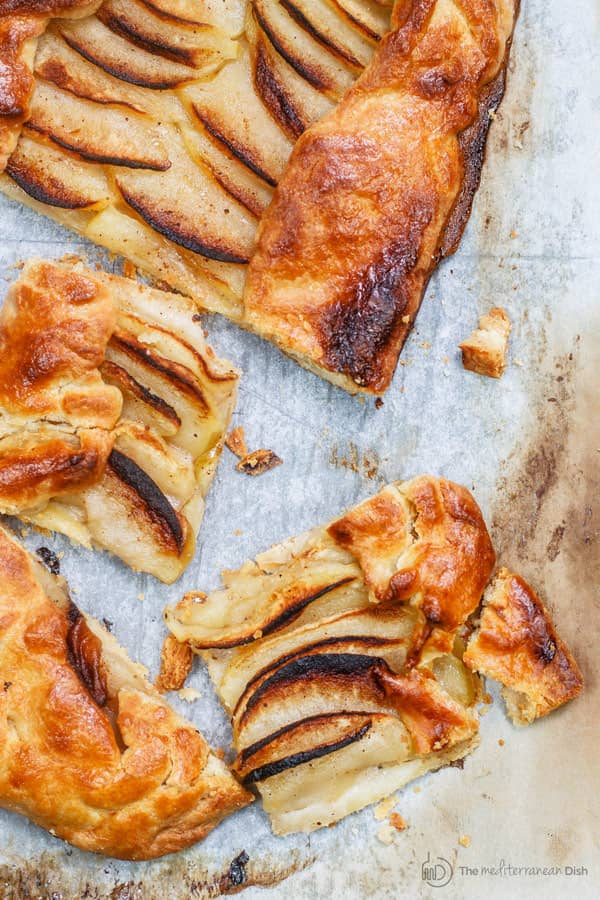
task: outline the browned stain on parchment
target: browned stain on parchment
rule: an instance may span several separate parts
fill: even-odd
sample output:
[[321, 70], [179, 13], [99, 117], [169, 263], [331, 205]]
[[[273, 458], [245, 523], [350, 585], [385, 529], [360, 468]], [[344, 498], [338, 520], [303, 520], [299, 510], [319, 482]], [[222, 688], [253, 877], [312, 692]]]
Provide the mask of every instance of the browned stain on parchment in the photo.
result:
[[90, 875], [89, 879], [82, 875], [81, 870], [69, 869], [68, 852], [62, 854], [62, 865], [58, 857], [45, 852], [39, 859], [16, 866], [0, 865], [0, 900], [189, 900], [207, 900], [236, 893], [252, 886], [268, 887], [276, 885], [313, 863], [312, 858], [301, 858], [299, 853], [292, 854], [292, 858], [286, 865], [263, 856], [259, 859], [248, 859], [242, 850], [223, 871], [210, 874], [199, 862], [177, 856], [158, 864], [155, 872], [146, 871], [141, 879], [124, 882], [116, 879], [110, 885], [110, 878], [105, 878], [103, 887], [101, 878]]
[[350, 441], [347, 450], [340, 450], [337, 444], [332, 445], [329, 458], [330, 465], [336, 468], [342, 468], [360, 474], [367, 479], [382, 483], [386, 479], [379, 473], [379, 468], [381, 461], [378, 453], [374, 450], [370, 450], [360, 451], [358, 447], [354, 442]]

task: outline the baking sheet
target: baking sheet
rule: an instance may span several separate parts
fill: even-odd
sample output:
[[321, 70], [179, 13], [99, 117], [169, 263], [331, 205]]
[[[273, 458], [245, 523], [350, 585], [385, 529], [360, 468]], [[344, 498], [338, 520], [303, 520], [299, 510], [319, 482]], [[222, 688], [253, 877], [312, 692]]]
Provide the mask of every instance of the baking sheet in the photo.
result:
[[[153, 863], [129, 864], [73, 850], [18, 816], [0, 811], [0, 898], [165, 898], [212, 897], [243, 889], [247, 898], [292, 897], [531, 898], [598, 898], [600, 891], [597, 649], [600, 641], [598, 522], [599, 448], [597, 389], [600, 358], [599, 259], [600, 140], [599, 25], [597, 0], [574, 0], [567, 4], [525, 0], [516, 32], [506, 97], [491, 132], [482, 183], [461, 248], [433, 277], [414, 332], [382, 408], [349, 397], [297, 367], [264, 342], [215, 317], [205, 320], [211, 343], [245, 370], [234, 424], [244, 425], [250, 447], [272, 447], [285, 464], [255, 480], [234, 471], [235, 458], [225, 451], [209, 500], [197, 557], [177, 585], [167, 588], [146, 575], [135, 575], [108, 556], [71, 547], [65, 539], [28, 534], [26, 545], [66, 551], [61, 565], [83, 609], [113, 622], [117, 638], [156, 675], [163, 636], [162, 609], [188, 589], [216, 587], [221, 566], [234, 567], [270, 544], [301, 531], [368, 496], [386, 481], [428, 471], [469, 485], [483, 509], [502, 562], [521, 571], [543, 594], [584, 670], [586, 693], [567, 708], [524, 731], [507, 722], [497, 696], [481, 724], [481, 746], [463, 765], [429, 775], [400, 793], [397, 808], [409, 825], [389, 846], [380, 842], [372, 808], [353, 815], [335, 827], [307, 835], [274, 838], [259, 802], [222, 823], [200, 846]], [[0, 199], [0, 272], [7, 282], [18, 274], [9, 266], [30, 255], [57, 257], [75, 251], [118, 271], [118, 264], [38, 215]], [[509, 368], [500, 383], [462, 371], [457, 346], [492, 305], [504, 305], [513, 320]], [[213, 744], [228, 748], [231, 732], [199, 662], [187, 684], [202, 694], [193, 704], [172, 699]], [[243, 850], [248, 863], [231, 865]]]

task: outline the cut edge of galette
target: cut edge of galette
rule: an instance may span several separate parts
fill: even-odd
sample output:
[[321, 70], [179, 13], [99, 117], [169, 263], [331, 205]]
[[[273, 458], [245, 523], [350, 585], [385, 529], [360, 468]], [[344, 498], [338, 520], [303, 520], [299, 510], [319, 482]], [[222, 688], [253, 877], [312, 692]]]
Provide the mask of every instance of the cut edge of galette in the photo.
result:
[[37, 527], [66, 534], [74, 543], [107, 549], [136, 570], [148, 572], [167, 583], [174, 581], [191, 561], [204, 511], [205, 499], [215, 473], [235, 403], [239, 373], [208, 346], [193, 302], [186, 297], [150, 288], [131, 279], [90, 270], [81, 264], [30, 260], [10, 287], [0, 317], [0, 512], [15, 515]]

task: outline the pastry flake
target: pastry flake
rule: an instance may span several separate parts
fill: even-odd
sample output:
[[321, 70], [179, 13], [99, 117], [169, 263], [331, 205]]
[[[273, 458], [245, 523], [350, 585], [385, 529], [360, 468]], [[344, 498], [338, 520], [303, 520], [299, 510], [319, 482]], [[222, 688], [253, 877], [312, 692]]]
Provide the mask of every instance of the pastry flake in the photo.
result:
[[[490, 115], [501, 100], [509, 44], [517, 6], [516, 0], [429, 4], [383, 4], [280, 2], [276, 0], [235, 0], [219, 6], [202, 0], [105, 0], [93, 14], [74, 21], [54, 17], [25, 63], [31, 99], [16, 118], [4, 113], [12, 133], [0, 187], [9, 197], [42, 212], [115, 253], [123, 253], [143, 272], [194, 298], [199, 307], [221, 313], [270, 340], [303, 365], [351, 392], [382, 393], [388, 386], [402, 345], [413, 323], [428, 277], [439, 259], [456, 249], [477, 187]], [[0, 60], [12, 73], [18, 64], [0, 44]]]
[[[268, 550], [235, 572], [223, 572], [224, 588], [210, 594], [192, 593], [166, 612], [166, 623], [176, 638], [202, 653], [233, 726], [237, 771], [245, 784], [257, 784], [276, 834], [309, 830], [333, 823], [349, 813], [385, 797], [423, 773], [463, 757], [477, 745], [479, 684], [462, 662], [463, 647], [459, 626], [477, 605], [495, 561], [481, 514], [467, 491], [449, 482], [424, 476], [410, 482], [393, 484], [330, 525], [320, 527]], [[436, 561], [442, 548], [450, 575], [443, 593], [448, 629], [437, 622], [440, 606], [426, 601], [434, 576], [444, 582]], [[412, 498], [421, 498], [423, 521], [413, 530]], [[403, 593], [393, 591], [396, 571], [402, 573]], [[441, 509], [450, 522], [438, 533]], [[481, 554], [474, 571], [474, 559], [465, 546]], [[403, 573], [413, 571], [412, 591]]]
[[472, 669], [501, 683], [508, 714], [515, 724], [527, 725], [576, 697], [583, 688], [583, 680], [579, 668], [568, 648], [557, 633], [549, 612], [530, 586], [519, 576], [503, 567], [484, 594], [482, 611], [479, 623], [468, 643], [464, 658], [465, 663]]
[[144, 668], [130, 660], [115, 639], [98, 622], [84, 615], [71, 601], [64, 579], [51, 575], [5, 531], [0, 529], [0, 684], [5, 685], [0, 691], [0, 806], [26, 816], [55, 835], [83, 849], [125, 859], [149, 859], [185, 848], [202, 839], [223, 817], [251, 802], [252, 796], [242, 788], [192, 725], [180, 717], [148, 682]]
[[204, 500], [212, 481], [234, 406], [238, 376], [227, 362], [219, 359], [206, 344], [201, 326], [194, 320], [195, 304], [184, 297], [148, 288], [126, 278], [90, 271], [83, 266], [31, 261], [11, 288], [0, 319], [0, 511], [19, 515], [25, 522], [64, 533], [76, 543], [108, 549], [134, 568], [149, 572], [167, 583], [176, 579], [190, 561], [203, 514]]
[[509, 335], [511, 330], [511, 323], [506, 311], [499, 307], [494, 307], [485, 315], [480, 318], [478, 328], [464, 341], [459, 345], [462, 352], [463, 368], [490, 377], [499, 378], [505, 370]]

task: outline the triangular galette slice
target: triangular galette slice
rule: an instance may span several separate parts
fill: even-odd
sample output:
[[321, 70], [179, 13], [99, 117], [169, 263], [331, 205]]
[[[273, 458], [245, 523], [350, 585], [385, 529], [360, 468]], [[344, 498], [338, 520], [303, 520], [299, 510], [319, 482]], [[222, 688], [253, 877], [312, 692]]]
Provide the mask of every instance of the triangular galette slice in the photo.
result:
[[0, 315], [0, 510], [42, 527], [66, 533], [76, 543], [108, 549], [133, 567], [171, 583], [191, 560], [204, 509], [204, 499], [212, 481], [235, 402], [238, 374], [229, 363], [216, 357], [207, 345], [191, 299], [146, 287], [132, 280], [64, 263], [29, 261], [10, 289]]
[[65, 580], [50, 574], [5, 531], [0, 528], [0, 806], [26, 816], [55, 835], [83, 849], [127, 859], [149, 859], [179, 850], [201, 840], [222, 818], [250, 802], [252, 796], [242, 788], [192, 725], [181, 718], [148, 682], [144, 668], [130, 661], [115, 639], [98, 622], [84, 615], [71, 601]]
[[424, 476], [405, 483], [392, 484], [336, 521], [275, 547], [233, 572], [223, 572], [224, 588], [211, 594], [189, 594], [174, 608], [167, 611], [167, 624], [175, 636], [203, 654], [220, 696], [232, 720], [237, 759], [236, 768], [245, 783], [257, 785], [276, 834], [309, 830], [333, 823], [353, 811], [381, 799], [422, 774], [468, 754], [478, 742], [479, 681], [462, 662], [461, 622], [476, 610], [494, 563], [494, 553], [479, 509], [467, 490], [448, 481]]
[[95, 14], [74, 22], [54, 20], [40, 41], [34, 63], [35, 89], [19, 141], [0, 179], [1, 190], [117, 253], [124, 254], [146, 272], [270, 340], [303, 365], [349, 391], [385, 392], [434, 266], [457, 247], [478, 185], [488, 127], [502, 96], [510, 41], [518, 5], [516, 0], [398, 2], [394, 5], [376, 0], [231, 0], [218, 4], [202, 0], [105, 0]]
[[526, 725], [546, 715], [576, 697], [582, 691], [583, 679], [578, 666], [569, 649], [558, 634], [549, 612], [539, 597], [525, 580], [506, 568], [501, 568], [484, 594], [481, 614], [476, 628], [468, 643], [463, 660], [472, 670], [500, 682], [508, 714], [516, 725]]

